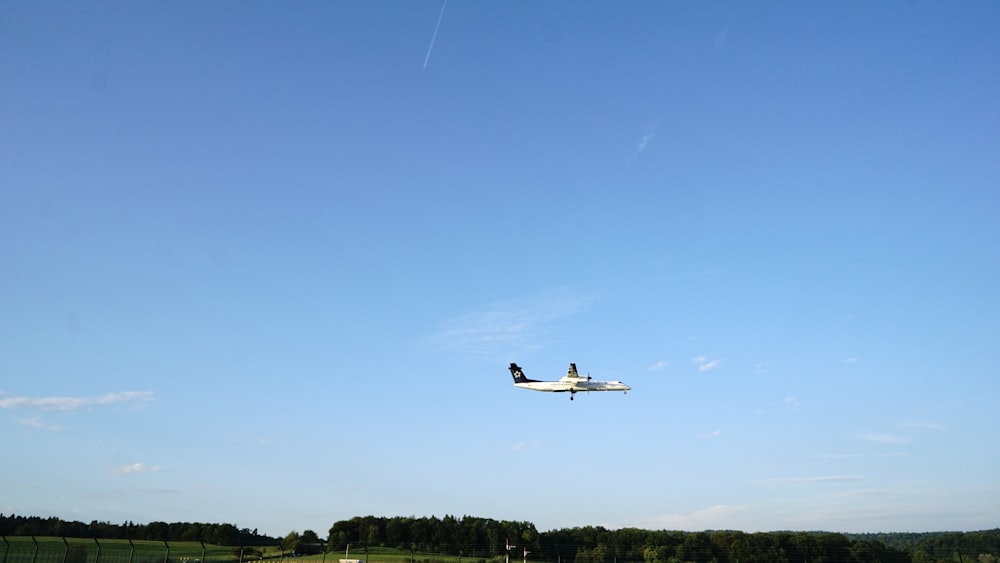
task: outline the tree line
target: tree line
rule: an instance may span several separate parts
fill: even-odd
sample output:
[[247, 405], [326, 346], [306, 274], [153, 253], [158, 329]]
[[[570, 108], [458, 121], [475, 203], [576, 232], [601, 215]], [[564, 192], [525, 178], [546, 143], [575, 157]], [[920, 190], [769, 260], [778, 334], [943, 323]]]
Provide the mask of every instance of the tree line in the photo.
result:
[[539, 532], [532, 523], [465, 516], [397, 517], [359, 516], [333, 523], [325, 540], [312, 531], [292, 532], [282, 538], [274, 538], [230, 524], [176, 523], [125, 524], [68, 522], [57, 518], [42, 518], [0, 514], [0, 535], [172, 541], [196, 541], [225, 546], [275, 546], [302, 554], [344, 551], [349, 545], [353, 555], [371, 548], [389, 548], [420, 555], [422, 563], [431, 555], [476, 559], [478, 563], [527, 560], [531, 562], [584, 563], [1000, 563], [1000, 529], [972, 532], [844, 534], [824, 532], [783, 532], [751, 533], [728, 531], [689, 532], [627, 528], [615, 530], [590, 526]]
[[67, 521], [53, 517], [45, 518], [30, 516], [4, 515], [0, 513], [0, 536], [45, 536], [104, 539], [121, 539], [167, 541], [200, 541], [210, 544], [229, 546], [267, 546], [279, 544], [277, 539], [258, 534], [257, 530], [241, 529], [232, 524], [151, 522], [147, 524], [136, 524], [132, 522], [117, 524], [106, 522], [93, 521], [88, 524], [77, 521]]
[[330, 551], [343, 551], [348, 545], [389, 547], [423, 553], [435, 553], [445, 555], [461, 555], [476, 558], [491, 558], [506, 554], [505, 544], [538, 546], [539, 534], [531, 522], [504, 521], [466, 516], [459, 519], [447, 515], [441, 518], [433, 517], [380, 517], [370, 516], [358, 517], [334, 523], [329, 531], [328, 542]]
[[364, 546], [389, 547], [414, 552], [478, 558], [507, 558], [515, 562], [521, 560], [566, 563], [839, 563], [1000, 563], [1000, 529], [976, 532], [949, 532], [906, 534], [843, 534], [824, 532], [783, 532], [749, 533], [734, 531], [685, 532], [626, 528], [615, 530], [591, 526], [540, 532], [529, 522], [515, 522], [473, 517], [390, 517], [360, 516], [334, 523], [329, 531], [328, 546], [330, 550], [344, 550], [349, 543], [355, 549]]
[[[954, 557], [956, 553], [963, 555], [979, 563], [1000, 563], [1000, 529], [989, 530], [968, 532], [899, 533], [883, 533], [848, 535], [855, 539], [866, 539], [879, 541], [889, 546], [914, 554], [914, 561], [923, 560], [935, 561]], [[985, 554], [992, 557], [979, 557]]]
[[699, 532], [657, 531], [629, 528], [614, 530], [592, 526], [572, 528], [539, 533], [530, 522], [508, 522], [472, 517], [388, 518], [368, 516], [334, 523], [330, 530], [329, 549], [344, 549], [349, 543], [355, 551], [360, 546], [390, 547], [424, 553], [481, 558], [508, 558], [515, 562], [523, 560], [565, 563], [734, 563], [740, 562], [795, 563], [912, 563], [909, 554], [872, 539], [851, 540], [840, 533], [747, 533], [736, 531], [713, 531]]

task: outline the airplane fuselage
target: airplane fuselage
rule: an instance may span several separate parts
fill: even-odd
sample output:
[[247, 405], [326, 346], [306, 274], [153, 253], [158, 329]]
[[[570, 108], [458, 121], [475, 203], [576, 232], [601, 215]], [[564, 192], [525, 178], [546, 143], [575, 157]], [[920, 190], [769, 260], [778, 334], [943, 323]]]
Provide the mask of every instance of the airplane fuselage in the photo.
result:
[[629, 386], [619, 381], [592, 381], [583, 380], [575, 382], [553, 381], [535, 381], [513, 384], [517, 387], [539, 391], [552, 392], [563, 392], [618, 391], [626, 392], [630, 390]]
[[525, 377], [520, 367], [512, 363], [509, 369], [514, 379], [514, 385], [518, 387], [537, 391], [550, 392], [569, 392], [573, 394], [580, 392], [594, 392], [617, 391], [626, 392], [630, 390], [629, 386], [620, 381], [593, 381], [589, 377], [583, 378], [578, 375], [575, 364], [570, 365], [567, 375], [556, 381], [542, 381], [529, 379]]

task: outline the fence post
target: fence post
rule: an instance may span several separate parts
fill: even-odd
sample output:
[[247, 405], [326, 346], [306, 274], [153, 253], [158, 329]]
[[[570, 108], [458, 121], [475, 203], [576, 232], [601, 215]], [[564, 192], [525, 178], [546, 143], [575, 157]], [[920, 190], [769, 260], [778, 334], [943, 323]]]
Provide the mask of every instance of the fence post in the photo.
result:
[[199, 540], [201, 544], [202, 549], [201, 562], [199, 563], [207, 563], [207, 562], [205, 558], [206, 548], [204, 541], [200, 540]]
[[37, 553], [39, 548], [38, 543], [35, 537], [31, 535], [31, 538], [34, 544], [34, 551], [33, 551], [31, 563], [36, 563]]
[[97, 551], [95, 561], [95, 563], [100, 563], [101, 549], [101, 545], [96, 537], [94, 538], [93, 538], [97, 547]]
[[61, 537], [64, 543], [65, 548], [64, 550], [63, 563], [67, 563], [66, 562], [68, 556], [69, 546], [67, 539], [65, 537]]
[[133, 559], [135, 548], [134, 544], [131, 538], [129, 538], [130, 552], [128, 560], [128, 563], [133, 563]]
[[163, 540], [166, 550], [164, 559], [164, 563], [169, 563], [169, 558], [170, 548], [168, 543], [167, 540]]

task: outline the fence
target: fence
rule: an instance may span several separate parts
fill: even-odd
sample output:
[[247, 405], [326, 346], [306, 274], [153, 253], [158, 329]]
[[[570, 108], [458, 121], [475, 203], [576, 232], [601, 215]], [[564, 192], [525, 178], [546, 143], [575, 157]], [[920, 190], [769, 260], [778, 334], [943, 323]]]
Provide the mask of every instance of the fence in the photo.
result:
[[2, 537], [0, 563], [244, 563], [251, 560], [260, 560], [260, 554], [248, 548], [208, 546], [201, 542], [168, 542], [120, 540], [88, 540], [47, 537]]

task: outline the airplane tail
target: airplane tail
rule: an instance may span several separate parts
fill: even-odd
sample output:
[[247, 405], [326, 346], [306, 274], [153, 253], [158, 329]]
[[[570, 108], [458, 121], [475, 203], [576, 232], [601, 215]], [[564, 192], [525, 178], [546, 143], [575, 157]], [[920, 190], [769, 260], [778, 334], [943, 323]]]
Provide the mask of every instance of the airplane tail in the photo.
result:
[[513, 377], [515, 383], [524, 383], [534, 381], [525, 377], [525, 376], [521, 368], [515, 363], [510, 363], [509, 369]]

